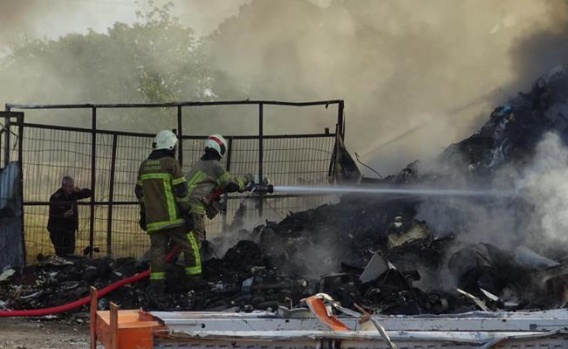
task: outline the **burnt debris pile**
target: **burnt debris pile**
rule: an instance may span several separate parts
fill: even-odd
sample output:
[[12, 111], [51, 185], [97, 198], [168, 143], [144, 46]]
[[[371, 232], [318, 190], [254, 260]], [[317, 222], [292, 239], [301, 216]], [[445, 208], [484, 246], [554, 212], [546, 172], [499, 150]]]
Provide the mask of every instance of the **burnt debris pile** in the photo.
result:
[[[243, 238], [222, 255], [204, 260], [203, 280], [186, 283], [182, 267], [173, 259], [168, 268], [168, 293], [161, 300], [149, 299], [145, 280], [123, 286], [100, 299], [99, 307], [106, 308], [111, 300], [123, 308], [182, 310], [231, 310], [246, 311], [298, 306], [302, 298], [321, 292], [329, 294], [344, 306], [353, 308], [355, 303], [377, 313], [394, 314], [452, 313], [480, 309], [544, 309], [564, 306], [568, 279], [568, 267], [563, 264], [565, 246], [556, 244], [554, 253], [530, 243], [540, 239], [526, 239], [535, 232], [526, 228], [531, 224], [521, 224], [535, 203], [520, 197], [433, 198], [407, 195], [371, 196], [349, 194], [341, 197], [338, 203], [324, 205], [302, 212], [291, 213], [278, 223], [269, 221], [251, 231], [241, 231]], [[508, 189], [538, 154], [537, 146], [547, 134], [554, 133], [563, 145], [568, 139], [568, 77], [561, 68], [536, 80], [529, 92], [519, 94], [494, 110], [485, 124], [472, 136], [448, 147], [440, 156], [435, 170], [422, 171], [420, 163], [414, 161], [398, 173], [379, 180], [366, 180], [365, 185], [414, 186], [435, 187], [456, 184], [469, 187], [506, 185]], [[132, 258], [111, 259], [61, 258], [50, 256], [20, 271], [7, 268], [0, 275], [0, 310], [45, 308], [65, 304], [87, 296], [90, 284], [100, 289], [114, 282], [148, 269], [148, 261]], [[508, 216], [507, 224], [497, 224], [498, 216]], [[220, 242], [214, 240], [208, 247], [214, 251]], [[484, 216], [494, 224], [482, 226]], [[487, 236], [503, 237], [492, 242]]]
[[548, 74], [541, 76], [534, 82], [531, 90], [527, 93], [521, 92], [505, 104], [494, 109], [486, 123], [472, 136], [448, 147], [441, 157], [452, 169], [456, 169], [482, 177], [489, 177], [505, 165], [509, 164], [519, 170], [532, 160], [535, 153], [536, 146], [547, 132], [555, 132], [566, 143], [568, 135], [568, 109], [566, 93], [568, 92], [568, 80], [564, 69], [559, 67], [554, 69]]

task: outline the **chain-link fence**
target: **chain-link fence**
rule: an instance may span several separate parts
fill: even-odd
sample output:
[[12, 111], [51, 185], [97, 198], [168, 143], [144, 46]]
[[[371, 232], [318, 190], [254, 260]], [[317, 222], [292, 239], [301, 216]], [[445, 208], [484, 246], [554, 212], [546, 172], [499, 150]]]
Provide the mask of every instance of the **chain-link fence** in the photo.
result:
[[[133, 191], [139, 166], [151, 150], [154, 133], [97, 128], [97, 112], [103, 109], [140, 108], [172, 108], [177, 111], [177, 119], [174, 125], [179, 138], [178, 157], [186, 174], [201, 154], [206, 134], [198, 135], [184, 132], [184, 121], [191, 122], [191, 115], [184, 115], [184, 110], [197, 106], [245, 104], [254, 106], [258, 112], [250, 116], [257, 124], [257, 132], [248, 135], [246, 130], [235, 130], [235, 135], [225, 135], [229, 143], [228, 153], [223, 159], [223, 164], [230, 172], [238, 174], [251, 173], [279, 185], [317, 185], [334, 181], [337, 137], [343, 137], [343, 100], [302, 103], [272, 102], [262, 101], [118, 105], [49, 105], [45, 106], [7, 105], [7, 111], [2, 113], [4, 124], [1, 135], [2, 164], [19, 160], [23, 174], [24, 233], [27, 262], [33, 262], [38, 254], [53, 254], [53, 248], [46, 229], [49, 213], [48, 197], [61, 187], [61, 178], [66, 175], [74, 177], [76, 186], [91, 188], [94, 194], [91, 198], [79, 201], [79, 224], [76, 253], [121, 256], [139, 256], [149, 248], [149, 238], [138, 226], [138, 205]], [[279, 220], [290, 212], [308, 209], [323, 203], [323, 197], [313, 196], [302, 198], [277, 194], [256, 196], [236, 193], [227, 196], [227, 214], [219, 216], [208, 223], [208, 237], [262, 224], [265, 219]], [[264, 109], [271, 106], [288, 107], [293, 110], [299, 107], [326, 107], [327, 119], [321, 132], [288, 134], [285, 128], [271, 134], [264, 134], [264, 129], [279, 130], [265, 120]], [[27, 119], [32, 110], [35, 115], [53, 115], [54, 110], [68, 111], [74, 109], [87, 110], [86, 127], [71, 127], [65, 122], [52, 123], [36, 116], [34, 120], [45, 120], [31, 124]], [[328, 105], [336, 105], [335, 110], [328, 110]], [[242, 124], [250, 129], [250, 121]]]

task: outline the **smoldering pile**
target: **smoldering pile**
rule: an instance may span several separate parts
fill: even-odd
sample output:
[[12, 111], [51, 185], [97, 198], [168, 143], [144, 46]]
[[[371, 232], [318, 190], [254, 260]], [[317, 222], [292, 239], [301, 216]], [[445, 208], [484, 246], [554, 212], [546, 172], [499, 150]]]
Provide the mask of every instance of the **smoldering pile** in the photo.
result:
[[[387, 314], [453, 313], [477, 309], [545, 309], [564, 306], [568, 279], [562, 245], [555, 244], [556, 249], [539, 249], [527, 238], [528, 230], [513, 224], [510, 231], [499, 231], [511, 243], [506, 246], [489, 244], [476, 236], [477, 217], [461, 209], [464, 204], [495, 212], [504, 207], [522, 221], [531, 204], [521, 197], [493, 198], [479, 197], [448, 201], [421, 197], [396, 196], [368, 197], [344, 195], [337, 204], [328, 204], [303, 212], [292, 213], [280, 222], [269, 222], [250, 231], [239, 231], [241, 240], [220, 257], [204, 260], [204, 281], [185, 288], [182, 267], [172, 261], [168, 271], [168, 295], [158, 303], [147, 296], [148, 280], [125, 285], [99, 300], [99, 308], [106, 308], [110, 300], [125, 308], [184, 310], [235, 310], [272, 309], [297, 306], [302, 298], [321, 292], [327, 293], [347, 308], [357, 303], [372, 311]], [[462, 185], [512, 185], [511, 181], [501, 181], [503, 173], [518, 174], [537, 156], [536, 147], [546, 134], [553, 133], [565, 144], [568, 140], [568, 103], [568, 78], [562, 69], [557, 69], [537, 80], [529, 93], [522, 93], [495, 109], [481, 129], [470, 137], [447, 148], [440, 156], [439, 167], [424, 172], [418, 162], [410, 164], [397, 174], [365, 184], [398, 186], [419, 185], [433, 187], [455, 183]], [[68, 303], [88, 295], [89, 285], [100, 288], [146, 269], [149, 263], [134, 258], [112, 259], [92, 259], [81, 258], [66, 260], [50, 257], [21, 271], [5, 270], [0, 279], [0, 310], [45, 308]]]

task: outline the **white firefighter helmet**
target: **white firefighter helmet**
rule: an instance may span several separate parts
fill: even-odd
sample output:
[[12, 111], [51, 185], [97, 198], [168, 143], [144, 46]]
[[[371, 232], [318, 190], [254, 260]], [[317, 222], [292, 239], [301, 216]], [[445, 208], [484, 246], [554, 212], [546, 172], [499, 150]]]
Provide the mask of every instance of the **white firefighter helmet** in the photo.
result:
[[215, 151], [219, 154], [220, 158], [224, 156], [227, 150], [227, 142], [225, 138], [219, 134], [213, 134], [215, 135], [211, 135], [206, 139], [204, 147], [206, 149], [211, 149]]
[[154, 144], [155, 142], [155, 149], [159, 149], [172, 150], [176, 147], [178, 141], [177, 137], [172, 131], [168, 130], [163, 130], [156, 134]]

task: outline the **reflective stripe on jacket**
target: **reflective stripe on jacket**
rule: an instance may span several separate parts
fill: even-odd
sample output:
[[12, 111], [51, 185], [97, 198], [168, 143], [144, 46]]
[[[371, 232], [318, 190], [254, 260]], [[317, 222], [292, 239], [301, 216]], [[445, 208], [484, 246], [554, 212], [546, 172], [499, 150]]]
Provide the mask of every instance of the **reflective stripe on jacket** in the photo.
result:
[[245, 179], [240, 176], [234, 176], [224, 168], [218, 160], [209, 160], [201, 159], [195, 163], [186, 177], [188, 186], [189, 200], [191, 208], [191, 212], [198, 214], [205, 214], [205, 208], [209, 203], [211, 196], [213, 192], [220, 189], [228, 193], [230, 192], [241, 191], [245, 189]]
[[146, 219], [147, 231], [150, 232], [170, 228], [184, 224], [183, 216], [182, 212], [189, 212], [189, 202], [186, 179], [183, 175], [179, 162], [167, 152], [162, 150], [155, 150], [150, 154], [149, 158], [142, 162], [139, 169], [137, 182], [135, 192], [142, 208], [146, 214]]

